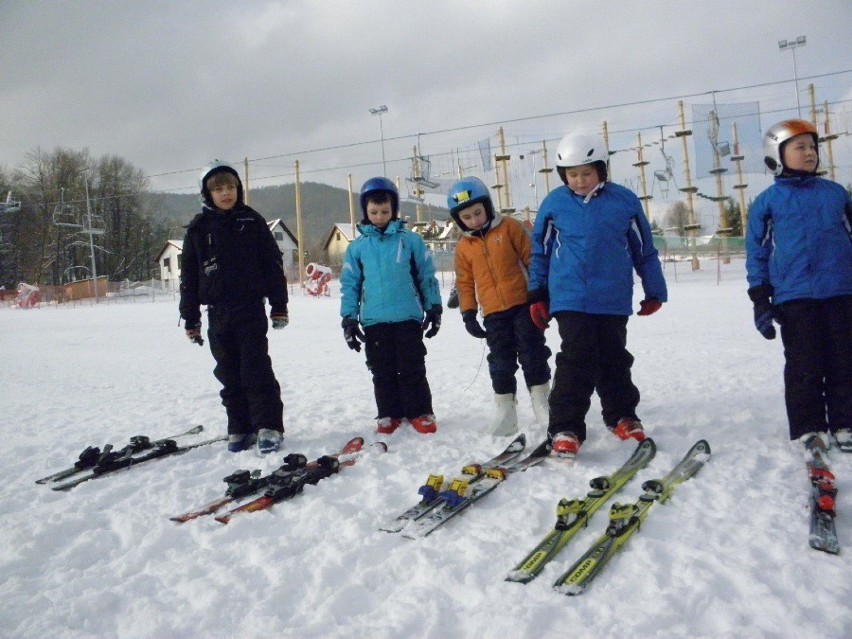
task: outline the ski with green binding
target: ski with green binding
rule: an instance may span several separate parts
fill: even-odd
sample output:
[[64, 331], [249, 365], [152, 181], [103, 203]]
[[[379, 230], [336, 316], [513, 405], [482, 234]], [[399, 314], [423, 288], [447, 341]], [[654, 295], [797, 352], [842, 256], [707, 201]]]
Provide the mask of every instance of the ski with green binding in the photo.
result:
[[583, 499], [561, 499], [557, 506], [557, 520], [555, 526], [509, 573], [505, 580], [523, 583], [528, 583], [538, 576], [548, 562], [556, 556], [578, 532], [586, 527], [593, 514], [653, 459], [656, 453], [656, 447], [652, 439], [648, 438], [637, 446], [631, 457], [617, 470], [608, 476], [597, 477], [589, 481], [591, 489]]

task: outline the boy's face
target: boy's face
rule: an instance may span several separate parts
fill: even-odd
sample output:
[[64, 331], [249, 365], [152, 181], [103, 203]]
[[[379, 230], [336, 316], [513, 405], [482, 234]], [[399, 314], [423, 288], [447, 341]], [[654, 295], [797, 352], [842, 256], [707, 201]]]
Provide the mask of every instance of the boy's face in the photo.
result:
[[366, 214], [369, 221], [377, 228], [382, 229], [388, 225], [393, 215], [391, 202], [377, 203], [372, 201], [368, 201], [366, 207]]
[[224, 211], [229, 211], [234, 208], [237, 202], [238, 191], [236, 185], [225, 183], [219, 183], [211, 188], [209, 188], [213, 205], [218, 209]]
[[568, 167], [565, 169], [565, 173], [569, 188], [578, 195], [583, 196], [588, 195], [592, 190], [600, 181], [597, 169], [592, 165], [578, 165], [580, 166]]
[[783, 163], [786, 168], [790, 170], [808, 172], [814, 172], [818, 165], [818, 154], [816, 144], [811, 134], [804, 133], [793, 137], [783, 146]]
[[471, 231], [477, 231], [487, 222], [487, 212], [483, 203], [479, 202], [464, 209], [458, 214], [461, 222]]

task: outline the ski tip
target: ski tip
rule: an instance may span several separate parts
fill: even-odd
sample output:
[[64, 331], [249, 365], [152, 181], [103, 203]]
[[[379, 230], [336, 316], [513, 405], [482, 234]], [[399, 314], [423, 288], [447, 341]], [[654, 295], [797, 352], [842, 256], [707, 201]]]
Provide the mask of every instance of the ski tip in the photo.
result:
[[568, 596], [576, 596], [581, 594], [585, 591], [581, 586], [574, 584], [562, 584], [554, 586], [553, 590], [561, 594]]
[[508, 573], [504, 580], [504, 581], [525, 584], [531, 581], [532, 577], [526, 572], [519, 570], [515, 570]]
[[711, 449], [709, 444], [706, 440], [702, 439], [697, 442], [693, 447], [696, 453], [708, 456], [711, 454]]
[[646, 437], [643, 441], [638, 444], [637, 449], [642, 450], [650, 450], [655, 455], [657, 451], [657, 447], [655, 441], [650, 437]]
[[188, 431], [186, 432], [189, 434], [196, 434], [200, 433], [204, 430], [204, 426], [200, 424], [194, 427]]
[[382, 441], [378, 441], [371, 444], [370, 448], [370, 452], [380, 454], [386, 453], [388, 451], [388, 447], [386, 443]]

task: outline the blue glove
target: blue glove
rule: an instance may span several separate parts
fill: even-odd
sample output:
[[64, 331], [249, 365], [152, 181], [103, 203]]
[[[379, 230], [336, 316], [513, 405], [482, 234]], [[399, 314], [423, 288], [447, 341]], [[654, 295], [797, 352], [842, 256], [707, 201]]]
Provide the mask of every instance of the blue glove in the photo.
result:
[[441, 325], [442, 306], [433, 306], [426, 312], [422, 327], [425, 338], [432, 338], [437, 334]]
[[773, 291], [771, 285], [762, 285], [748, 289], [748, 294], [753, 303], [754, 309], [754, 324], [757, 329], [765, 339], [771, 340], [776, 338], [776, 330], [774, 326], [773, 321], [780, 323], [778, 316], [776, 307], [770, 302]]

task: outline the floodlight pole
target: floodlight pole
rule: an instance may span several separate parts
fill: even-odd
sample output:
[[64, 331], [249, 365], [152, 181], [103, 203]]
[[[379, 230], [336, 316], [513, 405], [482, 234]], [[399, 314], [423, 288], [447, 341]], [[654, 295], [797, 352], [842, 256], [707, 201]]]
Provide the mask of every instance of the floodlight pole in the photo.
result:
[[799, 92], [796, 53], [796, 48], [806, 45], [806, 36], [798, 36], [792, 40], [779, 40], [778, 45], [780, 50], [790, 50], [792, 53], [794, 76], [794, 80], [796, 95], [797, 110], [798, 116], [801, 120], [801, 112]]
[[382, 154], [383, 174], [385, 178], [387, 175], [385, 153], [383, 129], [382, 115], [388, 112], [388, 107], [385, 105], [381, 105], [375, 108], [370, 108], [369, 111], [372, 115], [378, 115], [380, 123], [381, 148]]

